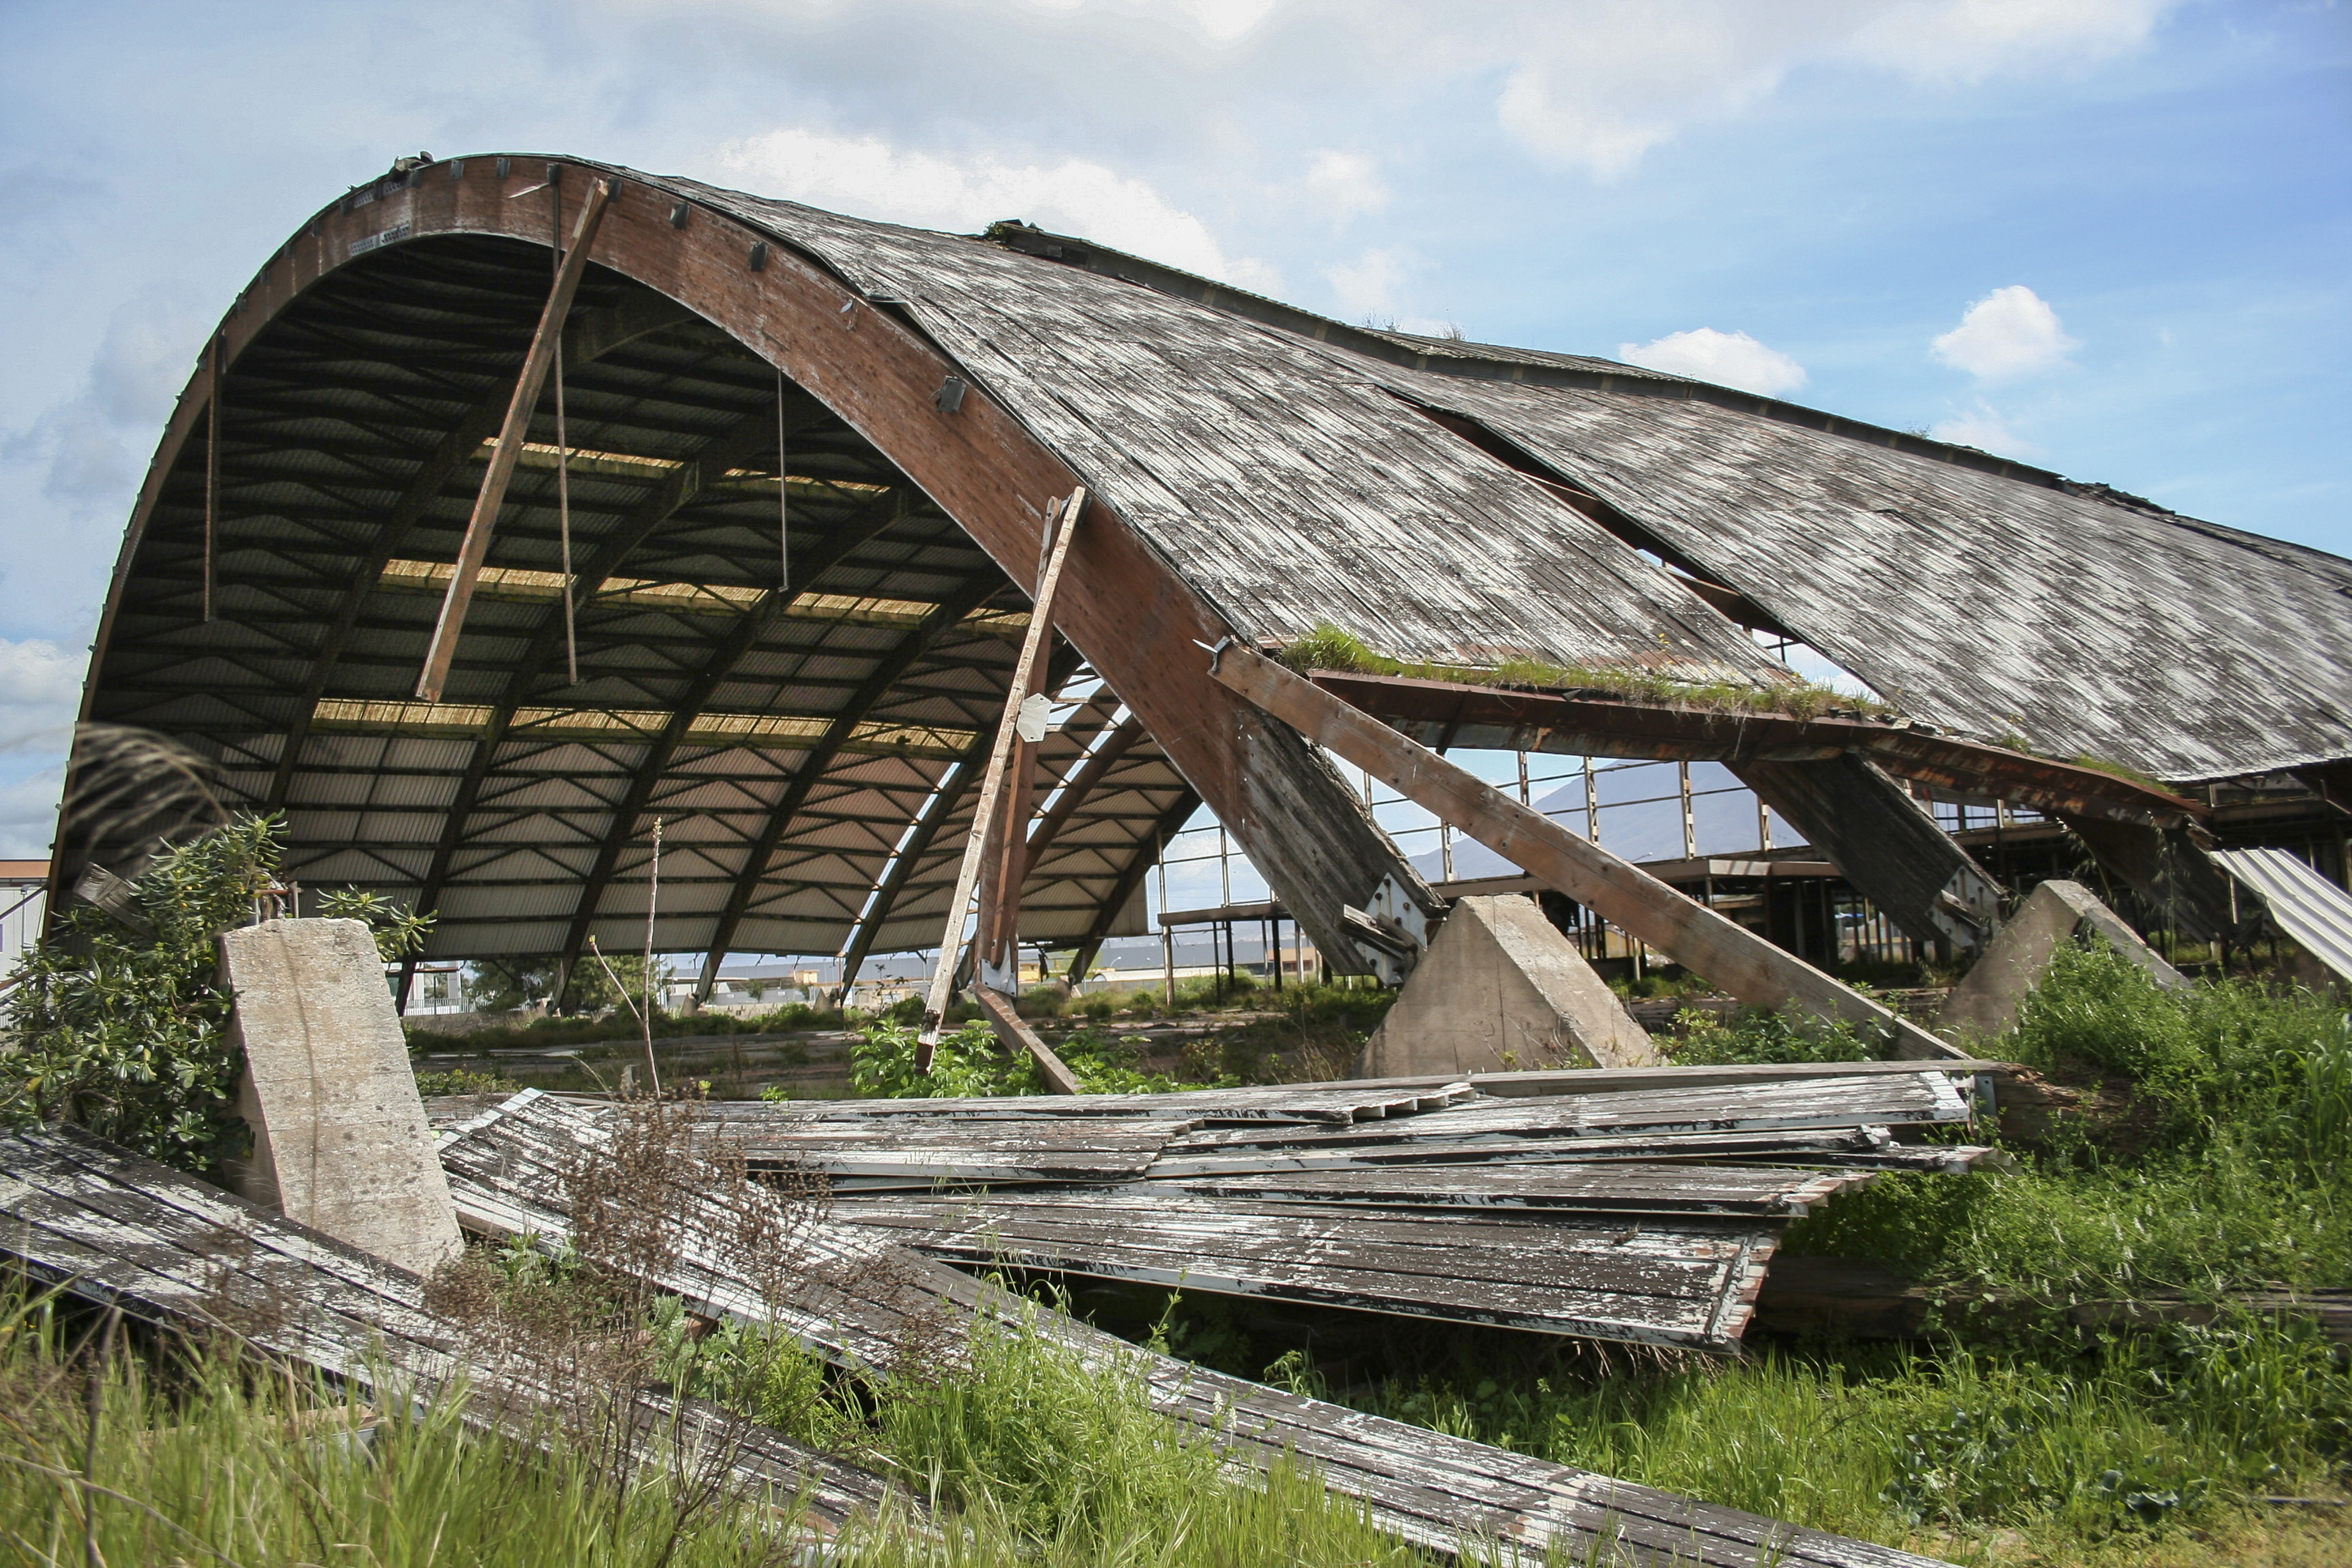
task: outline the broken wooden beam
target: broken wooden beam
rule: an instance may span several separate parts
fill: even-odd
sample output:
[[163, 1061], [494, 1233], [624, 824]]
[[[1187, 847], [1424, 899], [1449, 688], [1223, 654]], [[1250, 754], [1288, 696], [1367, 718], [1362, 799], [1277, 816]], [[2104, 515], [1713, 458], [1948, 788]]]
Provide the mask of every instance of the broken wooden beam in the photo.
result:
[[[1087, 490], [1081, 485], [1055, 509], [1035, 578], [1031, 617], [1006, 698], [972, 817], [929, 988], [918, 1047], [917, 1070], [928, 1073], [962, 956], [968, 908], [1003, 824], [1009, 775], [1019, 763], [1021, 712], [1043, 674], [1053, 634], [1053, 617], [1060, 580], [1087, 505]], [[978, 926], [973, 938], [975, 991], [986, 988], [997, 921], [996, 902], [984, 888]]]
[[1643, 942], [1751, 1006], [1787, 1007], [1884, 1035], [1895, 1056], [1930, 1059], [1961, 1054], [1937, 1037], [1747, 929], [1466, 772], [1319, 686], [1247, 648], [1227, 645], [1213, 658], [1212, 672], [1219, 681], [1323, 747], [1376, 776], [1410, 800]]
[[1026, 1055], [1037, 1067], [1055, 1094], [1079, 1095], [1082, 1089], [1069, 1068], [1017, 1012], [1013, 999], [977, 978], [972, 990], [978, 1005], [1003, 1044]]

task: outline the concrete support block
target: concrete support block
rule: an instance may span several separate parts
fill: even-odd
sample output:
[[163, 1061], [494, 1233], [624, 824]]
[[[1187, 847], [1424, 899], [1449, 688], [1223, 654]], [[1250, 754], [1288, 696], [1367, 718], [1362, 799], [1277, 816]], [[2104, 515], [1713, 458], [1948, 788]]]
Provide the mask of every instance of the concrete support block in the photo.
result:
[[224, 977], [234, 996], [233, 1025], [247, 1062], [237, 1109], [254, 1133], [253, 1155], [231, 1172], [236, 1190], [255, 1202], [412, 1271], [425, 1275], [458, 1254], [462, 1245], [455, 1211], [415, 1082], [404, 1038], [373, 935], [362, 922], [345, 919], [278, 920], [226, 932], [222, 938]]
[[1545, 917], [1536, 901], [1522, 895], [1470, 896], [1458, 900], [1358, 1061], [1358, 1076], [1370, 1077], [1525, 1070], [1560, 1066], [1633, 1067], [1657, 1063], [1654, 1043], [1570, 941]]
[[2041, 883], [2022, 903], [1946, 1002], [1937, 1021], [1938, 1032], [1957, 1041], [1969, 1035], [1989, 1038], [2014, 1027], [2026, 997], [2046, 972], [2059, 946], [2083, 931], [2098, 933], [2118, 953], [2168, 988], [2185, 988], [2191, 983], [2147, 945], [2084, 884], [2055, 879]]

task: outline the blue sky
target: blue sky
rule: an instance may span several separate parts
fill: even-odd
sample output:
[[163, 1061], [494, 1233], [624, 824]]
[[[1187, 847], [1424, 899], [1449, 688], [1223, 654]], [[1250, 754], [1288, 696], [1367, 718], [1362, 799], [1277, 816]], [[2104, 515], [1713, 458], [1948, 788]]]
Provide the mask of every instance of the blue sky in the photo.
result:
[[1895, 426], [1927, 429], [2139, 493], [2204, 517], [2352, 554], [2345, 435], [2352, 405], [2352, 13], [2337, 4], [2132, 0], [1496, 0], [1474, 6], [1374, 0], [593, 0], [171, 5], [11, 0], [0, 9], [0, 275], [11, 304], [0, 415], [0, 853], [41, 853], [85, 650], [138, 476], [206, 328], [259, 261], [310, 212], [405, 152], [567, 151], [897, 220], [969, 229], [1001, 216], [1076, 230], [1354, 319], [1459, 325], [1471, 338], [1647, 360]]

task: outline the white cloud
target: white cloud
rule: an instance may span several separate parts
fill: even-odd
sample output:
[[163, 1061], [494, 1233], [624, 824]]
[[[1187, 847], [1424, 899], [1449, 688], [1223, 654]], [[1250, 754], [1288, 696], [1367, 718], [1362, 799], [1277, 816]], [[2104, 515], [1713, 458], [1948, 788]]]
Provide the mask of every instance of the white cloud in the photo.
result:
[[1983, 381], [2006, 380], [2060, 368], [2079, 341], [2067, 336], [2054, 309], [2028, 287], [2014, 285], [1996, 289], [1969, 307], [1957, 328], [1934, 339], [1931, 348], [1935, 357]]
[[957, 159], [896, 147], [877, 137], [849, 138], [793, 127], [726, 143], [717, 155], [722, 167], [751, 189], [856, 215], [972, 233], [997, 220], [1012, 218], [1080, 235], [1212, 277], [1266, 292], [1280, 288], [1279, 277], [1265, 263], [1228, 256], [1202, 219], [1169, 202], [1146, 183], [1089, 160], [1067, 157], [1052, 163], [1011, 163], [986, 153]]
[[1948, 417], [1932, 426], [1928, 434], [1937, 440], [2008, 456], [2027, 459], [2043, 456], [2043, 449], [2019, 434], [2002, 413], [1979, 402], [1973, 409]]
[[1455, 11], [1444, 14], [1461, 34], [1449, 51], [1421, 38], [1423, 57], [1482, 59], [1486, 68], [1507, 70], [1496, 106], [1499, 124], [1528, 151], [1607, 181], [1625, 176], [1644, 154], [1690, 124], [1734, 117], [1773, 94], [1793, 70], [1826, 64], [1858, 64], [1937, 83], [1970, 83], [1998, 75], [2031, 75], [2096, 63], [2140, 47], [2177, 0], [1907, 0], [1891, 6], [1878, 0], [1536, 0], [1480, 6], [1465, 27]]
[[1853, 53], [1923, 78], [1973, 82], [2000, 72], [2094, 64], [2145, 45], [2170, 0], [1907, 0], [1885, 9], [1857, 31]]
[[61, 650], [57, 643], [44, 639], [0, 640], [0, 754], [66, 750], [79, 698], [87, 660], [83, 654]]
[[1769, 347], [1743, 331], [1725, 333], [1709, 327], [1671, 333], [1646, 344], [1622, 344], [1619, 357], [1628, 363], [1674, 374], [1679, 374], [1767, 396], [1779, 396], [1803, 387], [1809, 378], [1803, 367], [1790, 357]]
[[39, 465], [45, 494], [88, 516], [126, 511], [156, 432], [190, 371], [195, 345], [203, 341], [205, 329], [190, 311], [152, 300], [121, 308], [113, 314], [76, 391], [46, 409], [29, 426], [0, 439], [0, 455]]
[[60, 762], [0, 786], [0, 858], [41, 858], [50, 852], [63, 783], [63, 767]]
[[1411, 252], [1395, 246], [1369, 248], [1351, 262], [1331, 264], [1322, 269], [1337, 298], [1339, 314], [1349, 320], [1373, 319], [1385, 325], [1397, 320], [1400, 291], [1426, 265]]
[[1391, 194], [1380, 177], [1377, 162], [1367, 155], [1326, 149], [1314, 153], [1304, 183], [1307, 195], [1336, 223], [1343, 225], [1359, 216], [1384, 212]]

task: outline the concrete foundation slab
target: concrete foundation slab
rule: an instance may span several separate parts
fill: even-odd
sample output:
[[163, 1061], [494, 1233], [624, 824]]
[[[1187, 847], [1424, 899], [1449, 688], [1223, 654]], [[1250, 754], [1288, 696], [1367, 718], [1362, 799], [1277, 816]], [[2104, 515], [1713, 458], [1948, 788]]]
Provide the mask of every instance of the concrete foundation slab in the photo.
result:
[[2038, 885], [2002, 927], [1962, 981], [1952, 990], [1937, 1019], [1937, 1032], [1957, 1041], [1967, 1036], [1989, 1038], [2014, 1027], [2024, 999], [2047, 970], [2059, 946], [2082, 932], [2096, 932], [2119, 954], [2168, 988], [2185, 988], [2191, 983], [2151, 948], [2086, 886], [2071, 881], [2053, 880]]
[[1520, 894], [1467, 896], [1456, 902], [1384, 1021], [1358, 1061], [1360, 1077], [1508, 1071], [1565, 1066], [1635, 1067], [1658, 1061], [1653, 1042], [1567, 937], [1546, 918], [1535, 900]]
[[255, 1137], [253, 1154], [230, 1173], [243, 1197], [421, 1275], [457, 1255], [463, 1244], [374, 939], [363, 922], [343, 919], [281, 919], [227, 932], [222, 937], [224, 976], [235, 997], [232, 1021], [247, 1063], [237, 1108]]

